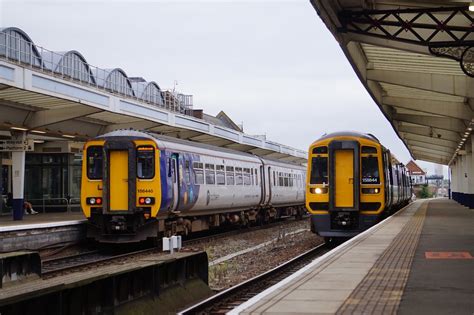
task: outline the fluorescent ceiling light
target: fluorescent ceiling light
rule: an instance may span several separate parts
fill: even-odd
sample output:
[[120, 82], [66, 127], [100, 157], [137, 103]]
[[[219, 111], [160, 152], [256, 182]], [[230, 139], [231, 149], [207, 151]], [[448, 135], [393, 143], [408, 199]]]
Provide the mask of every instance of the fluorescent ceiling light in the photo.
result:
[[41, 134], [45, 134], [46, 132], [45, 131], [35, 130], [31, 130], [31, 132]]
[[10, 129], [22, 131], [27, 131], [28, 129], [27, 128], [17, 127], [10, 127]]
[[75, 136], [74, 135], [70, 135], [64, 134], [61, 136], [69, 138], [75, 138]]
[[471, 2], [469, 6], [469, 11], [474, 12], [474, 2]]
[[34, 143], [36, 143], [40, 144], [46, 142], [43, 140], [34, 140]]

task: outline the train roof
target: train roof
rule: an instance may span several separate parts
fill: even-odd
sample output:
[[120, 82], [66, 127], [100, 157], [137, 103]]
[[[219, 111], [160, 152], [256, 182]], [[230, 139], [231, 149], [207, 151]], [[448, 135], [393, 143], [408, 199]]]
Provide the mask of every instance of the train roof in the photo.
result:
[[302, 165], [291, 162], [283, 161], [261, 157], [251, 153], [243, 152], [235, 150], [192, 141], [177, 138], [148, 132], [129, 129], [120, 129], [105, 134], [98, 137], [98, 138], [109, 137], [127, 137], [144, 138], [153, 139], [159, 141], [159, 146], [166, 148], [170, 146], [166, 144], [176, 144], [185, 146], [189, 146], [206, 150], [210, 150], [239, 156], [251, 159], [261, 159], [265, 161], [281, 164], [292, 165], [296, 167], [303, 167]]
[[362, 138], [374, 141], [380, 144], [380, 142], [374, 135], [370, 134], [363, 133], [355, 131], [338, 131], [340, 132], [335, 132], [327, 134], [324, 135], [317, 140], [315, 141], [319, 141], [335, 137], [345, 137], [343, 136], [350, 137], [355, 137]]

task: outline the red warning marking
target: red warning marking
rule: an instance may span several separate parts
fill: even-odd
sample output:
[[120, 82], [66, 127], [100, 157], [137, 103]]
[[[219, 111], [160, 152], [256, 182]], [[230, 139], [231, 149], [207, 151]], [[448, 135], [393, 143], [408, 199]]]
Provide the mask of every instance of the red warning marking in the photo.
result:
[[469, 252], [425, 252], [425, 258], [428, 259], [473, 259], [473, 258]]

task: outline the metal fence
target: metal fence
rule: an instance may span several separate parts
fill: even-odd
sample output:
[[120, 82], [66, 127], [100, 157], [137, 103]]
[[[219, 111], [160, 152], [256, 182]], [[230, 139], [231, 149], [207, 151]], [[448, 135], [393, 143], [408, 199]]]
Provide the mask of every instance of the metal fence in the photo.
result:
[[142, 79], [136, 84], [127, 77], [124, 71], [118, 68], [114, 69], [102, 69], [88, 64], [80, 53], [76, 51], [58, 52], [53, 52], [22, 38], [20, 34], [10, 33], [0, 31], [0, 59], [39, 71], [62, 79], [67, 80], [128, 98], [168, 110], [190, 115], [192, 111], [193, 103], [192, 95], [187, 95], [179, 93], [173, 90], [161, 90], [155, 82], [147, 82]]

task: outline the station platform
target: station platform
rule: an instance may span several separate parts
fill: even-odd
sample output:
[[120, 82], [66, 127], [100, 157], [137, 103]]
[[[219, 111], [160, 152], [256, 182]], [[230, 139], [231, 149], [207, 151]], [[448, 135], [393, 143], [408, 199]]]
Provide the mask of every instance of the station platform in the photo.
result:
[[419, 314], [474, 314], [474, 211], [460, 205], [454, 201], [446, 199], [417, 200], [389, 218], [317, 259], [294, 274], [257, 295], [230, 312], [230, 314], [369, 314], [378, 313]]
[[51, 213], [31, 215], [25, 215], [21, 221], [14, 221], [11, 216], [0, 216], [0, 252], [16, 251], [21, 250], [35, 250], [57, 244], [72, 242], [77, 242], [85, 238], [86, 234], [86, 220], [82, 212], [63, 212], [59, 213]]

